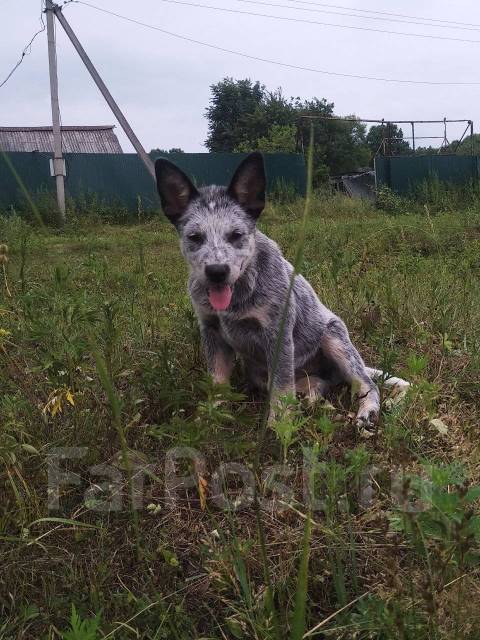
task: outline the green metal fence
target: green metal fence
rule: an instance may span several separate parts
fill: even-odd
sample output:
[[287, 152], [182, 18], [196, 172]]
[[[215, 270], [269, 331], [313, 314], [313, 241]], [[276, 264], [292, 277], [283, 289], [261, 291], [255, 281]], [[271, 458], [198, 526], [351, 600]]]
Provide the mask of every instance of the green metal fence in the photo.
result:
[[[158, 209], [159, 201], [153, 180], [136, 154], [66, 154], [66, 194], [74, 200], [94, 196], [102, 202], [122, 205], [130, 210], [136, 210], [140, 201], [143, 209]], [[20, 185], [19, 179], [34, 200], [43, 194], [53, 194], [55, 187], [54, 179], [50, 175], [50, 153], [0, 153], [0, 209], [21, 208], [26, 201]], [[222, 153], [169, 154], [168, 158], [191, 176], [198, 185], [213, 184], [228, 184], [236, 167], [246, 154]], [[279, 184], [287, 185], [300, 194], [304, 194], [306, 186], [306, 174], [304, 158], [301, 154], [265, 154], [268, 190], [276, 189]]]
[[476, 156], [446, 155], [427, 155], [421, 156], [379, 157], [375, 158], [375, 166], [377, 187], [387, 186], [397, 193], [404, 194], [411, 192], [420, 183], [425, 180], [437, 179], [443, 182], [454, 184], [461, 184], [473, 180], [480, 180], [480, 157]]

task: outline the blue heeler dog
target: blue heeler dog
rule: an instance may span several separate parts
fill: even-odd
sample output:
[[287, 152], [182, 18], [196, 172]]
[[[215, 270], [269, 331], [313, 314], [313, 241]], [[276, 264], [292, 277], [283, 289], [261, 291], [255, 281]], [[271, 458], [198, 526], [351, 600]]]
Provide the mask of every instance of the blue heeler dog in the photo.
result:
[[[256, 222], [264, 207], [266, 180], [262, 155], [256, 152], [249, 155], [238, 167], [228, 187], [210, 186], [197, 189], [183, 172], [168, 160], [158, 159], [155, 164], [158, 189], [164, 211], [179, 233], [182, 252], [190, 268], [189, 291], [199, 322], [209, 372], [217, 383], [228, 382], [237, 354], [241, 358], [250, 381], [256, 386], [265, 388], [271, 382], [274, 399], [296, 391], [305, 394], [311, 399], [324, 394], [333, 386], [344, 383], [351, 385], [358, 398], [357, 425], [367, 427], [377, 421], [380, 407], [379, 390], [372, 378], [382, 374], [378, 370], [368, 369], [351, 341], [345, 323], [321, 303], [310, 284], [300, 275], [295, 276], [279, 352], [274, 364], [274, 354], [293, 267], [283, 256], [277, 244], [257, 229]], [[390, 378], [391, 385], [408, 385], [398, 378]]]

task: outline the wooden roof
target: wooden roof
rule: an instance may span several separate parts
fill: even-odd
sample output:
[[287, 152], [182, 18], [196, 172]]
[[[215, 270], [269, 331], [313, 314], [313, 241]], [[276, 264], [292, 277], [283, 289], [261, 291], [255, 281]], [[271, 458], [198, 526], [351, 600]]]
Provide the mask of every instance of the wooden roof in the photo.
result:
[[[121, 146], [113, 130], [114, 125], [104, 126], [62, 126], [62, 145], [64, 153], [123, 153]], [[0, 127], [0, 150], [11, 152], [53, 152], [53, 132], [52, 127]]]

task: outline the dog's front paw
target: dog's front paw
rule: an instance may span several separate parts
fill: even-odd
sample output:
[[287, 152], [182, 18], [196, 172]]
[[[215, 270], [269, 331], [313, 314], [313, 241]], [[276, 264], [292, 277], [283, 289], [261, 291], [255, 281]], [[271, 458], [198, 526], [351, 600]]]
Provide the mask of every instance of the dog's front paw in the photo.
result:
[[378, 422], [379, 414], [378, 410], [375, 408], [360, 408], [356, 416], [355, 425], [357, 428], [360, 436], [364, 438], [371, 438], [375, 433]]
[[295, 414], [295, 410], [298, 406], [298, 403], [294, 394], [295, 393], [289, 393], [282, 395], [278, 394], [273, 397], [270, 403], [268, 422], [268, 426], [271, 426], [280, 421], [290, 420], [294, 418]]
[[270, 407], [267, 420], [267, 425], [269, 428], [273, 428], [275, 424], [277, 419], [276, 414], [274, 407]]
[[287, 419], [291, 416], [292, 412], [291, 407], [283, 407], [279, 405], [275, 404], [270, 406], [268, 417], [267, 424], [270, 427], [274, 426], [279, 421]]

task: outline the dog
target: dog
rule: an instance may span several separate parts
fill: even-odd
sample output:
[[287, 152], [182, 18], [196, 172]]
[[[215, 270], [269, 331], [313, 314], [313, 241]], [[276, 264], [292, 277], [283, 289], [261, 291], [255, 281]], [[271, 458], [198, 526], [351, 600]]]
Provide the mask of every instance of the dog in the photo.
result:
[[[266, 178], [263, 157], [259, 152], [253, 152], [244, 159], [236, 170], [228, 187], [210, 186], [197, 189], [183, 171], [166, 159], [157, 159], [155, 166], [157, 185], [163, 211], [179, 233], [181, 250], [190, 270], [188, 286], [191, 299], [199, 324], [208, 370], [215, 383], [228, 383], [237, 355], [242, 360], [250, 382], [257, 387], [270, 389], [273, 403], [282, 397], [296, 392], [304, 394], [313, 400], [328, 393], [332, 387], [342, 384], [350, 384], [358, 400], [356, 423], [359, 427], [370, 428], [378, 421], [380, 409], [380, 393], [374, 378], [384, 377], [382, 371], [367, 368], [350, 339], [346, 326], [342, 320], [321, 303], [312, 287], [302, 275], [294, 274], [293, 266], [284, 258], [278, 245], [257, 228], [256, 223], [265, 205]], [[389, 378], [391, 386], [403, 387], [409, 384], [398, 378]]]

